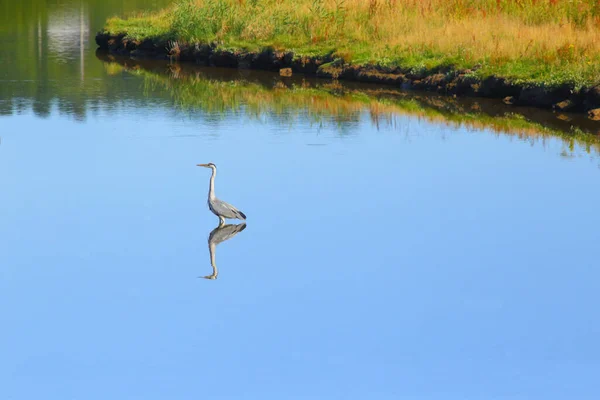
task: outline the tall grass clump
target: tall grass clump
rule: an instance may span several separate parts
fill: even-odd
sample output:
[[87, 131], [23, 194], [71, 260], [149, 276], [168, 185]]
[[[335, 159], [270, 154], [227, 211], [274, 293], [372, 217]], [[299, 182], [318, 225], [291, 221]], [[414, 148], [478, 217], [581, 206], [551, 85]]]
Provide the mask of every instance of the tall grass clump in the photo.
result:
[[[188, 42], [210, 42], [231, 48], [258, 49], [265, 46], [294, 51], [298, 54], [317, 54], [333, 50], [346, 61], [354, 63], [373, 63], [419, 69], [448, 67], [463, 68], [478, 67], [476, 74], [503, 76], [518, 81], [538, 82], [548, 84], [572, 83], [579, 86], [598, 82], [600, 75], [600, 1], [596, 0], [298, 0], [294, 1], [272, 0], [181, 0], [159, 14], [127, 20], [111, 19], [106, 28], [112, 32], [122, 31], [137, 37], [156, 35], [157, 31]], [[143, 25], [149, 34], [139, 30]]]

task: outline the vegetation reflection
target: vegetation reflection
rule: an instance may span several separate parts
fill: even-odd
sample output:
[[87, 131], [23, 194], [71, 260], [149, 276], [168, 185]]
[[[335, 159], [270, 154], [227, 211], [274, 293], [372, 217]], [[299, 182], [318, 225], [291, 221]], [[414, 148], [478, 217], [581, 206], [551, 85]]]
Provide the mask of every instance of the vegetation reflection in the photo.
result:
[[401, 116], [409, 116], [453, 127], [463, 127], [474, 130], [490, 130], [498, 134], [509, 135], [533, 142], [543, 141], [548, 138], [557, 137], [564, 141], [567, 151], [572, 151], [580, 145], [587, 153], [600, 151], [600, 127], [598, 123], [577, 115], [557, 114], [541, 110], [506, 106], [497, 100], [477, 99], [459, 99], [448, 96], [414, 92], [407, 92], [371, 85], [302, 78], [282, 78], [274, 74], [257, 71], [226, 70], [152, 61], [139, 61], [116, 58], [105, 54], [99, 56], [104, 59], [106, 72], [113, 75], [127, 73], [142, 78], [143, 93], [149, 97], [159, 91], [165, 92], [170, 96], [175, 107], [185, 111], [199, 111], [224, 118], [233, 113], [240, 113], [253, 118], [271, 118], [278, 123], [291, 123], [300, 119], [307, 119], [316, 123], [337, 125], [342, 131], [346, 131], [367, 116], [375, 127], [388, 126], [402, 126]]
[[96, 31], [102, 26], [107, 18], [116, 14], [128, 14], [140, 10], [150, 10], [166, 6], [171, 0], [29, 0], [25, 1], [3, 1], [0, 8], [0, 69], [2, 76], [0, 87], [0, 116], [30, 111], [39, 117], [49, 117], [54, 111], [71, 116], [78, 120], [84, 120], [90, 108], [99, 101], [114, 102], [120, 98], [120, 90], [104, 79], [105, 75], [103, 68], [94, 55]]

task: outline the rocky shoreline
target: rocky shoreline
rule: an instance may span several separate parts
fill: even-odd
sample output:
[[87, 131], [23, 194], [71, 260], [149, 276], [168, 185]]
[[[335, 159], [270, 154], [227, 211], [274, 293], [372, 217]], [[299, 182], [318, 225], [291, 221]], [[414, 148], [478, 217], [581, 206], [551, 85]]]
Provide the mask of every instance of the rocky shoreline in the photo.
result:
[[291, 52], [277, 51], [268, 49], [258, 52], [251, 52], [219, 49], [216, 45], [202, 44], [184, 44], [176, 42], [148, 39], [141, 41], [127, 39], [125, 34], [114, 35], [106, 32], [99, 32], [96, 36], [96, 42], [100, 48], [114, 54], [125, 55], [136, 58], [170, 59], [220, 67], [279, 71], [283, 74], [300, 73], [326, 78], [393, 85], [402, 89], [432, 91], [444, 94], [460, 96], [470, 96], [501, 99], [507, 104], [545, 108], [565, 112], [587, 112], [590, 119], [600, 120], [600, 85], [575, 90], [571, 85], [564, 85], [556, 87], [532, 86], [512, 83], [503, 78], [491, 77], [482, 80], [471, 74], [474, 70], [438, 70], [416, 73], [398, 68], [389, 68], [375, 65], [361, 66], [353, 65], [331, 55], [300, 57]]

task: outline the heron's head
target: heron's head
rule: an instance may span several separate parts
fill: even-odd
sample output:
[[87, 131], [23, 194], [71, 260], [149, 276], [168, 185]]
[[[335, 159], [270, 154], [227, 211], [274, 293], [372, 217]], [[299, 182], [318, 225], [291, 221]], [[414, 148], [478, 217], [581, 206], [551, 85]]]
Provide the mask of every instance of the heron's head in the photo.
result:
[[206, 164], [197, 164], [197, 166], [202, 167], [210, 168], [212, 169], [216, 169], [216, 165], [213, 163], [208, 163]]

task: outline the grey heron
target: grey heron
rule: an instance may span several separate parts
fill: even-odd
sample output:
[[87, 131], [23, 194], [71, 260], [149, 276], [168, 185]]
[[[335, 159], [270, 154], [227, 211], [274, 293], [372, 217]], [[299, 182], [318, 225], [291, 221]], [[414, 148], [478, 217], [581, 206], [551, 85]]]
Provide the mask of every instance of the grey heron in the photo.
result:
[[246, 228], [245, 222], [240, 224], [234, 224], [220, 225], [213, 229], [209, 235], [208, 242], [209, 251], [210, 255], [210, 260], [213, 271], [211, 275], [202, 277], [208, 279], [216, 279], [218, 275], [218, 272], [216, 264], [216, 246], [222, 242], [230, 239], [238, 233], [242, 231]]
[[209, 208], [215, 215], [219, 217], [220, 226], [225, 224], [225, 218], [246, 220], [246, 215], [230, 204], [216, 198], [214, 191], [214, 182], [217, 169], [215, 164], [211, 163], [196, 165], [198, 166], [212, 169], [208, 197], [208, 204]]

